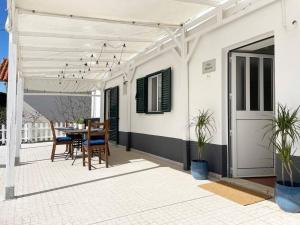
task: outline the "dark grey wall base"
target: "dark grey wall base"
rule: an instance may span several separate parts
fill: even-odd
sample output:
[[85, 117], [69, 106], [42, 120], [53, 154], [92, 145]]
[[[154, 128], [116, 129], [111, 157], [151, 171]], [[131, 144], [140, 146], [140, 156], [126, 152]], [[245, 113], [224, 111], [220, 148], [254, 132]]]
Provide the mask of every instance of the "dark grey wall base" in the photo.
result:
[[14, 191], [14, 186], [10, 187], [5, 187], [5, 200], [10, 200], [15, 198]]
[[15, 157], [15, 166], [19, 166], [20, 164], [20, 157]]
[[[300, 156], [293, 156], [293, 159], [295, 166], [298, 169], [293, 168], [293, 176], [294, 182], [300, 183]], [[276, 158], [276, 171], [277, 180], [282, 180], [281, 169], [281, 162], [279, 158], [277, 156]], [[285, 173], [285, 180], [289, 181], [289, 177], [288, 174]]]
[[119, 131], [119, 144], [123, 146], [127, 146], [125, 147], [129, 146], [129, 141], [130, 139], [128, 137], [129, 133], [127, 132]]
[[131, 147], [140, 150], [169, 159], [179, 162], [183, 162], [183, 153], [182, 149], [185, 144], [182, 140], [174, 138], [159, 136], [151, 135], [136, 133], [131, 133], [131, 137], [130, 141], [131, 143]]
[[[180, 139], [160, 136], [137, 133], [119, 132], [120, 141], [120, 145], [126, 146], [126, 150], [130, 150], [131, 147], [148, 153], [156, 155], [175, 161], [183, 163], [184, 170], [189, 170], [190, 168], [191, 160], [197, 158], [197, 143], [193, 142], [185, 141]], [[209, 161], [209, 170], [212, 172], [217, 173], [223, 176], [227, 176], [227, 146], [208, 144], [205, 148], [204, 158]]]

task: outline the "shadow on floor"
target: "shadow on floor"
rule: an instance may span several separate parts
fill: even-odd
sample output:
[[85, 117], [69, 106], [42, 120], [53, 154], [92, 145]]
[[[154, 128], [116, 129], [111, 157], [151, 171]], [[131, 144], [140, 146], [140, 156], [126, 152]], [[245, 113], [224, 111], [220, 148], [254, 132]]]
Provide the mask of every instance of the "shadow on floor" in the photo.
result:
[[22, 195], [14, 196], [17, 198], [22, 198], [31, 196], [41, 194], [50, 192], [59, 190], [73, 187], [81, 185], [83, 185], [96, 182], [101, 181], [118, 177], [120, 177], [128, 175], [133, 174], [150, 170], [159, 168], [161, 166], [157, 166], [149, 168], [140, 170], [139, 170], [126, 173], [115, 175], [107, 177], [97, 179], [93, 180], [86, 181], [77, 183], [64, 186], [55, 188], [53, 188], [41, 191], [30, 193]]

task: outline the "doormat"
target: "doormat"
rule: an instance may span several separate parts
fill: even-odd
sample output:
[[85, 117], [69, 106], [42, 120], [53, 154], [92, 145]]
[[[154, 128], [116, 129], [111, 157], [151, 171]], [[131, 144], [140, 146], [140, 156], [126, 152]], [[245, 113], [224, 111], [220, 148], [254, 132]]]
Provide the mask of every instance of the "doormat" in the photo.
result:
[[218, 182], [214, 182], [201, 185], [199, 187], [223, 197], [237, 203], [245, 206], [260, 202], [266, 200], [271, 199], [272, 197], [268, 195], [251, 190], [225, 181], [216, 181]]

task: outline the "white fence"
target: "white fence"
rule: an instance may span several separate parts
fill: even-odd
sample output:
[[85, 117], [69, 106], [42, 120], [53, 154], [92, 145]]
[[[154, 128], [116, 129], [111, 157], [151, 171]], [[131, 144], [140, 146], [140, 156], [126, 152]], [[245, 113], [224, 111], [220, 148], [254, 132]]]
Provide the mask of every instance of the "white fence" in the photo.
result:
[[[22, 128], [21, 135], [22, 133], [22, 143], [31, 143], [40, 142], [51, 141], [53, 138], [52, 132], [51, 130], [50, 123], [25, 123]], [[0, 145], [5, 145], [6, 141], [6, 128], [4, 124], [1, 125], [0, 134]], [[54, 128], [60, 127], [64, 127], [64, 123], [62, 122], [58, 122], [54, 123]], [[63, 133], [59, 131], [56, 131], [56, 136], [58, 137], [63, 136]]]

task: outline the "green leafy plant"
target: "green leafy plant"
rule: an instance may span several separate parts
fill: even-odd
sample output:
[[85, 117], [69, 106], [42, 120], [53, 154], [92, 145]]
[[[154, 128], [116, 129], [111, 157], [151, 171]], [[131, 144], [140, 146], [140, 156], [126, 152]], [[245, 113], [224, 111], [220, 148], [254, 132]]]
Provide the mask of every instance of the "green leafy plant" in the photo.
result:
[[78, 118], [74, 120], [74, 123], [80, 124], [84, 124], [84, 119], [82, 118]]
[[199, 110], [199, 111], [198, 115], [193, 118], [193, 123], [192, 123], [195, 127], [195, 132], [197, 137], [198, 151], [198, 159], [201, 160], [202, 158], [205, 144], [209, 143], [211, 140], [213, 131], [215, 130], [213, 114], [208, 110]]
[[293, 149], [295, 145], [300, 138], [300, 131], [299, 133], [300, 125], [300, 121], [298, 118], [298, 113], [300, 106], [292, 111], [285, 105], [279, 104], [277, 109], [277, 113], [271, 121], [272, 122], [266, 126], [269, 128], [265, 134], [264, 137], [271, 132], [270, 144], [279, 158], [282, 166], [281, 171], [282, 181], [285, 186], [286, 181], [285, 178], [285, 172], [288, 174], [290, 181], [291, 186], [294, 186], [293, 179], [293, 167], [298, 170], [295, 165], [292, 157], [294, 153]]

